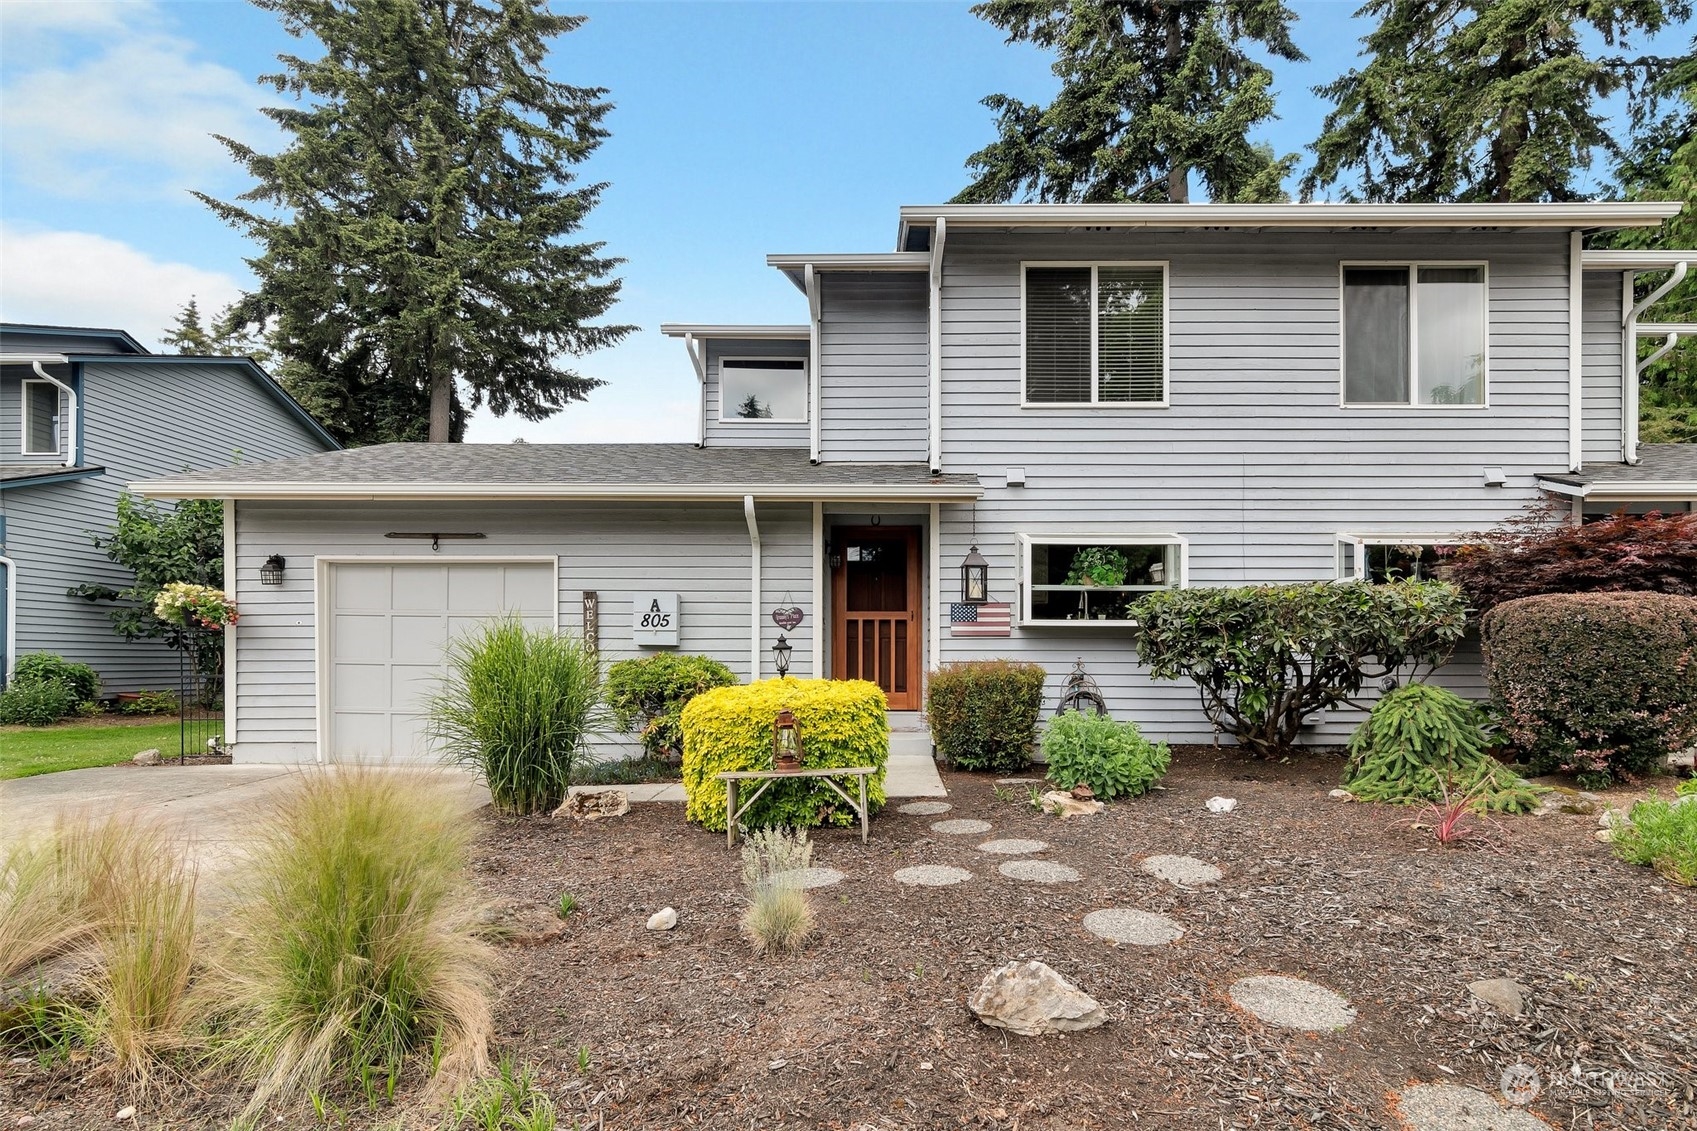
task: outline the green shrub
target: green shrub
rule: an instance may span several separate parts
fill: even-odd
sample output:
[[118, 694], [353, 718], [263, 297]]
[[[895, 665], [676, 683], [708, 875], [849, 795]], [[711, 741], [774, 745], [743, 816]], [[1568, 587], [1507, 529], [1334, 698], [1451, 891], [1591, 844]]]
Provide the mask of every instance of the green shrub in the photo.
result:
[[1500, 604], [1483, 619], [1483, 641], [1487, 678], [1507, 742], [1533, 773], [1574, 772], [1585, 785], [1598, 785], [1648, 772], [1666, 755], [1697, 742], [1697, 598], [1647, 593], [1593, 593], [1532, 596]]
[[1040, 665], [999, 659], [946, 664], [930, 675], [926, 696], [926, 713], [934, 745], [948, 765], [959, 769], [1014, 773], [1026, 768], [1036, 741], [1046, 673]]
[[20, 656], [16, 661], [12, 679], [15, 684], [30, 684], [46, 682], [59, 682], [69, 688], [74, 695], [76, 704], [97, 699], [100, 683], [97, 673], [89, 665], [70, 662], [53, 653], [39, 652]]
[[176, 714], [179, 710], [179, 700], [176, 693], [164, 690], [142, 690], [137, 693], [133, 699], [124, 700], [120, 709], [122, 713], [132, 715], [157, 715]]
[[1671, 801], [1655, 796], [1635, 804], [1627, 817], [1612, 824], [1612, 847], [1620, 858], [1634, 864], [1650, 866], [1666, 879], [1685, 886], [1697, 886], [1697, 800], [1675, 798]]
[[1049, 722], [1041, 744], [1047, 763], [1047, 778], [1065, 790], [1081, 783], [1087, 784], [1098, 799], [1106, 800], [1145, 793], [1170, 767], [1170, 751], [1166, 744], [1150, 744], [1131, 721], [1119, 722], [1093, 712], [1067, 711]]
[[431, 732], [441, 745], [445, 758], [475, 771], [487, 783], [496, 809], [521, 815], [550, 811], [562, 802], [569, 787], [573, 763], [588, 737], [603, 726], [599, 657], [594, 649], [572, 635], [528, 628], [515, 618], [494, 621], [448, 645], [445, 683], [430, 705]]
[[1441, 577], [1463, 588], [1471, 607], [1481, 613], [1513, 599], [1550, 593], [1657, 592], [1689, 596], [1697, 594], [1697, 514], [1643, 515], [1618, 514], [1576, 525], [1563, 514], [1553, 516], [1534, 514], [1513, 519], [1474, 544], [1457, 548], [1440, 568]]
[[1254, 757], [1277, 756], [1294, 744], [1307, 717], [1350, 700], [1368, 680], [1408, 665], [1435, 667], [1445, 661], [1466, 628], [1465, 606], [1460, 591], [1445, 583], [1404, 581], [1384, 584], [1318, 583], [1259, 587], [1174, 589], [1148, 594], [1134, 606], [1137, 648], [1153, 679], [1192, 679], [1198, 686], [1204, 713], [1217, 729], [1230, 734]]
[[1518, 776], [1489, 755], [1484, 713], [1478, 706], [1443, 688], [1424, 683], [1412, 683], [1385, 694], [1351, 736], [1343, 787], [1360, 800], [1397, 803], [1440, 802], [1448, 796], [1478, 797], [1478, 804], [1485, 809], [1526, 813], [1537, 806], [1536, 792], [1519, 784]]
[[68, 685], [54, 680], [29, 683], [14, 681], [0, 695], [0, 725], [48, 726], [74, 713], [78, 705], [76, 694]]
[[337, 1072], [353, 1083], [374, 1073], [398, 1074], [409, 1056], [430, 1049], [437, 1086], [451, 1086], [486, 1069], [490, 1031], [490, 951], [474, 937], [465, 859], [472, 826], [437, 782], [419, 775], [345, 766], [304, 774], [260, 820], [225, 914], [228, 942], [221, 955], [224, 1053], [257, 1087], [247, 1113], [251, 1117], [270, 1100], [315, 1092]]
[[[884, 804], [884, 771], [888, 755], [887, 703], [881, 688], [867, 681], [802, 680], [789, 677], [715, 689], [696, 696], [684, 709], [682, 723], [684, 738], [683, 778], [687, 818], [715, 831], [726, 829], [725, 786], [713, 776], [721, 772], [772, 769], [774, 720], [779, 710], [788, 708], [796, 718], [806, 768], [873, 766], [877, 770], [868, 780], [868, 799], [874, 812]], [[813, 779], [775, 780], [743, 820], [746, 827], [847, 825], [856, 818], [829, 787]], [[839, 782], [851, 790], [853, 782]]]
[[605, 688], [606, 700], [616, 728], [627, 733], [640, 726], [640, 737], [645, 751], [650, 758], [679, 757], [682, 750], [681, 711], [692, 697], [713, 688], [735, 685], [737, 679], [728, 667], [706, 656], [659, 653], [648, 657], [619, 661], [609, 668]]

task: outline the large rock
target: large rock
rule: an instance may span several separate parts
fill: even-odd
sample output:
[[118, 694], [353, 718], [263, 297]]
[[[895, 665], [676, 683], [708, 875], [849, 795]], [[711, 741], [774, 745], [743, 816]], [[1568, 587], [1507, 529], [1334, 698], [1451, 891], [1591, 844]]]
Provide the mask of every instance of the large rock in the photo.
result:
[[161, 751], [157, 748], [149, 748], [139, 752], [133, 757], [134, 764], [141, 766], [155, 766], [161, 764]]
[[1099, 800], [1074, 798], [1069, 792], [1055, 790], [1042, 794], [1039, 800], [1042, 811], [1046, 814], [1059, 816], [1063, 818], [1100, 813], [1106, 806]]
[[1513, 980], [1508, 978], [1497, 978], [1471, 982], [1467, 988], [1472, 996], [1512, 1018], [1521, 1016], [1525, 1008], [1524, 999], [1525, 989]]
[[606, 817], [622, 816], [629, 812], [630, 806], [627, 793], [622, 790], [606, 790], [602, 791], [582, 791], [570, 794], [552, 815], [556, 817], [565, 817], [582, 820], [594, 820]]
[[1048, 965], [1034, 960], [1010, 963], [990, 972], [968, 1000], [968, 1008], [985, 1024], [1028, 1036], [1093, 1029], [1104, 1024], [1108, 1018], [1099, 1003], [1064, 979]]

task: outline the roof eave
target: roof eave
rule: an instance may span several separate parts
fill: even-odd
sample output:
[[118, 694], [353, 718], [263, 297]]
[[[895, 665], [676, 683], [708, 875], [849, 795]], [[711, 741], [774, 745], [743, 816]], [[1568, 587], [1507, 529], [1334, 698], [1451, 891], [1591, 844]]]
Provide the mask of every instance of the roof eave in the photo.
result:
[[607, 501], [738, 501], [750, 495], [760, 500], [872, 502], [971, 502], [983, 497], [983, 488], [976, 483], [888, 484], [646, 484], [638, 486], [619, 484], [551, 483], [496, 484], [457, 482], [433, 483], [265, 483], [160, 479], [132, 483], [131, 490], [146, 497], [160, 499], [225, 498], [248, 500], [437, 501], [449, 500], [508, 501], [602, 500]]
[[692, 337], [700, 339], [764, 340], [807, 340], [811, 333], [806, 324], [761, 325], [663, 323], [660, 327], [661, 334], [668, 337], [679, 338]]
[[1574, 482], [1572, 477], [1548, 476], [1537, 476], [1539, 486], [1546, 490], [1580, 499], [1612, 502], [1652, 499], [1697, 498], [1697, 480], [1686, 479]]
[[1638, 250], [1599, 249], [1582, 251], [1582, 267], [1586, 270], [1642, 271], [1671, 270], [1683, 262], [1697, 262], [1697, 249], [1644, 249]]

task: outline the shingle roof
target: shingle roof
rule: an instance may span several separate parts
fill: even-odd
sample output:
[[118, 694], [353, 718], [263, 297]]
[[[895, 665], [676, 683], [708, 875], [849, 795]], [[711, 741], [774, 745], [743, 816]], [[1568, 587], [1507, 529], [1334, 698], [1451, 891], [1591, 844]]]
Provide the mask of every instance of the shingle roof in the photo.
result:
[[197, 490], [227, 497], [280, 496], [301, 497], [345, 495], [369, 489], [369, 495], [462, 497], [532, 495], [640, 496], [673, 490], [685, 496], [784, 495], [803, 497], [811, 490], [830, 495], [863, 490], [868, 498], [886, 492], [915, 496], [975, 497], [978, 493], [977, 476], [964, 474], [931, 475], [924, 463], [883, 464], [811, 463], [806, 448], [698, 448], [690, 444], [448, 444], [396, 443], [199, 472], [134, 485], [144, 494], [182, 498]]
[[10, 464], [0, 466], [0, 488], [45, 484], [51, 482], [78, 479], [104, 473], [104, 467], [93, 465], [82, 465], [67, 467], [61, 464]]
[[1540, 473], [1539, 478], [1544, 481], [1584, 488], [1602, 487], [1607, 488], [1676, 484], [1687, 485], [1697, 483], [1697, 444], [1644, 444], [1639, 447], [1640, 462], [1634, 466], [1621, 463], [1604, 463], [1588, 466], [1578, 472], [1560, 472]]

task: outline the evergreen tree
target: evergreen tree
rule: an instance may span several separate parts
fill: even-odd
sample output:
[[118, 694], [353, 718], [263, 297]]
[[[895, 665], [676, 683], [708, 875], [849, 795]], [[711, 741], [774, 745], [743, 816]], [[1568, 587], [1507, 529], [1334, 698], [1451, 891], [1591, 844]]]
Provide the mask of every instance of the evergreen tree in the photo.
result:
[[1335, 104], [1313, 149], [1318, 160], [1303, 182], [1304, 196], [1338, 185], [1346, 199], [1403, 202], [1572, 200], [1584, 195], [1575, 174], [1591, 167], [1594, 152], [1619, 153], [1599, 101], [1642, 80], [1653, 61], [1592, 57], [1582, 41], [1591, 33], [1612, 48], [1624, 47], [1631, 33], [1655, 31], [1691, 13], [1685, 0], [1628, 0], [1610, 5], [1589, 0], [1371, 0], [1356, 14], [1378, 18], [1378, 26], [1363, 39], [1367, 63], [1315, 91]]
[[230, 324], [232, 312], [228, 307], [209, 327], [205, 325], [196, 298], [192, 297], [179, 310], [172, 326], [161, 340], [161, 344], [180, 355], [205, 356], [242, 356], [251, 358], [262, 366], [268, 365], [272, 357], [271, 351], [262, 341], [244, 334], [239, 327]]
[[261, 80], [298, 99], [295, 105], [265, 109], [288, 137], [281, 153], [264, 155], [233, 139], [218, 139], [259, 183], [233, 204], [199, 195], [217, 215], [254, 238], [263, 251], [249, 262], [260, 285], [234, 307], [231, 325], [270, 326], [286, 387], [340, 439], [348, 443], [461, 438], [467, 412], [479, 406], [540, 421], [602, 383], [566, 367], [562, 360], [617, 342], [634, 327], [591, 324], [613, 305], [620, 286], [600, 243], [572, 242], [605, 186], [573, 186], [573, 170], [606, 138], [604, 90], [558, 84], [543, 66], [550, 41], [581, 26], [582, 18], [551, 14], [545, 0], [254, 0], [296, 37], [313, 36], [325, 49], [317, 60], [282, 54], [283, 72]]
[[1004, 94], [990, 95], [983, 103], [997, 113], [998, 139], [968, 158], [976, 180], [954, 199], [963, 203], [1012, 201], [1017, 198], [1047, 202], [1188, 202], [1192, 172], [1199, 176], [1213, 201], [1283, 201], [1282, 179], [1294, 168], [1297, 156], [1276, 157], [1269, 146], [1250, 142], [1249, 132], [1275, 115], [1271, 70], [1250, 58], [1239, 45], [1250, 40], [1286, 61], [1304, 59], [1289, 34], [1292, 12], [1279, 0], [986, 0], [971, 11], [1008, 33], [1008, 43], [1028, 42], [1057, 54], [1053, 69], [1063, 88], [1048, 107], [1026, 103]]
[[756, 394], [751, 393], [739, 406], [737, 413], [738, 417], [744, 419], [759, 419], [770, 418], [772, 414], [770, 407], [762, 405]]

